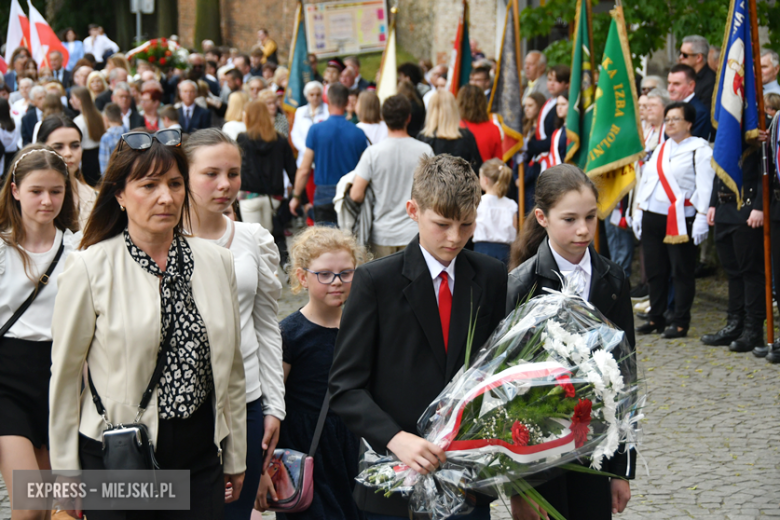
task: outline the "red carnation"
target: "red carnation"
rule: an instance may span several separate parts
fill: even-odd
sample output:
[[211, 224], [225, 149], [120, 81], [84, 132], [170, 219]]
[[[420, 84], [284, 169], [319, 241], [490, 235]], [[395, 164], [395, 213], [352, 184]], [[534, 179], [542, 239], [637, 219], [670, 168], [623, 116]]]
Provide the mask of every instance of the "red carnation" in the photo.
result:
[[156, 45], [157, 43], [157, 39], [152, 39], [150, 43], [152, 44], [150, 45]]
[[528, 428], [524, 425], [518, 421], [515, 421], [511, 429], [513, 443], [518, 446], [527, 446], [530, 439], [530, 434]]
[[148, 60], [151, 64], [152, 63], [157, 59], [153, 56], [149, 56]]
[[574, 435], [575, 441], [575, 447], [579, 448], [587, 442], [587, 436], [591, 419], [592, 403], [589, 399], [580, 399], [578, 403], [575, 407], [573, 416], [572, 416], [570, 429]]
[[165, 44], [167, 43], [167, 40], [164, 36], [161, 40], [162, 43]]
[[160, 58], [159, 62], [161, 66], [162, 65], [165, 65], [167, 60], [164, 58]]
[[165, 52], [165, 56], [171, 56], [172, 54], [173, 53], [169, 50], [166, 50]]
[[558, 385], [562, 387], [564, 391], [567, 398], [571, 398], [575, 397], [575, 390], [573, 386], [569, 377], [565, 375], [562, 375], [555, 378], [558, 382]]

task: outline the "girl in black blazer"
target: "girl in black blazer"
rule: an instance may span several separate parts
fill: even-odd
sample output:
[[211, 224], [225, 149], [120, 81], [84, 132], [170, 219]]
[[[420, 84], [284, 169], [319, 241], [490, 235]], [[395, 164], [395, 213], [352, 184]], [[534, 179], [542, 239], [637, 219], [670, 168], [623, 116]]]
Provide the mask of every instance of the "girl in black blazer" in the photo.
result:
[[[511, 311], [532, 292], [531, 296], [542, 294], [545, 288], [560, 290], [562, 284], [556, 273], [568, 277], [578, 271], [580, 296], [592, 304], [625, 333], [633, 351], [635, 342], [629, 282], [619, 265], [597, 254], [591, 244], [596, 230], [598, 191], [592, 181], [578, 168], [572, 165], [562, 164], [548, 169], [541, 174], [537, 182], [535, 197], [536, 204], [525, 223], [523, 231], [512, 246], [507, 296], [507, 313]], [[593, 520], [610, 519], [613, 513], [622, 512], [630, 498], [630, 487], [627, 480], [616, 479], [568, 471], [536, 488], [568, 520], [588, 519]], [[630, 479], [634, 477], [635, 452], [620, 450], [605, 464], [604, 471]], [[512, 497], [513, 517], [523, 520], [540, 518], [521, 497]]]

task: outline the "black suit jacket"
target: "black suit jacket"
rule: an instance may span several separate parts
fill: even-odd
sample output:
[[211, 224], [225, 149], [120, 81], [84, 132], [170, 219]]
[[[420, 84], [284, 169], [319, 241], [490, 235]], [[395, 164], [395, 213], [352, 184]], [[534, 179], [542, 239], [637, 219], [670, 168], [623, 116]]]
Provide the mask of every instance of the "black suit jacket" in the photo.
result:
[[688, 103], [692, 105], [696, 110], [696, 118], [691, 130], [691, 134], [694, 136], [709, 140], [712, 132], [712, 127], [710, 115], [710, 112], [707, 106], [694, 94], [694, 96]]
[[22, 117], [21, 124], [22, 124], [21, 131], [23, 146], [25, 146], [31, 143], [36, 123], [38, 122], [37, 110], [34, 106], [30, 105], [26, 114]]
[[145, 122], [144, 117], [140, 114], [138, 112], [135, 108], [131, 108], [131, 111], [129, 119], [129, 125], [128, 131], [132, 131], [135, 129], [145, 127]]
[[[589, 300], [604, 316], [624, 332], [632, 350], [636, 349], [633, 314], [630, 296], [630, 283], [621, 267], [600, 255], [590, 246], [592, 271]], [[508, 315], [533, 290], [532, 298], [545, 293], [544, 288], [561, 290], [561, 281], [555, 273], [560, 273], [547, 239], [539, 247], [536, 255], [509, 273], [506, 310]], [[635, 459], [636, 453], [633, 449], [630, 453], [631, 465], [627, 454], [618, 452], [603, 465], [604, 470], [617, 475], [634, 478], [636, 464]]]
[[705, 64], [703, 68], [698, 72], [695, 79], [696, 83], [694, 89], [695, 95], [705, 106], [709, 110], [712, 104], [712, 100], [716, 78], [716, 73]]
[[64, 88], [68, 89], [71, 87], [72, 81], [71, 72], [70, 72], [63, 68], [62, 71], [62, 78], [60, 81], [59, 75], [53, 71], [52, 72], [55, 78], [61, 82]]
[[102, 112], [107, 104], [112, 102], [111, 100], [112, 94], [112, 90], [107, 90], [99, 94], [95, 99], [95, 105], [98, 110]]
[[200, 129], [211, 128], [211, 112], [195, 104], [192, 115], [189, 122], [185, 121], [183, 106], [178, 109], [179, 123], [182, 127], [182, 132], [184, 133], [191, 134]]
[[[457, 257], [448, 350], [445, 350], [437, 302], [430, 273], [416, 237], [405, 250], [359, 267], [352, 282], [352, 290], [341, 320], [330, 377], [331, 407], [355, 434], [366, 439], [378, 453], [385, 453], [388, 442], [402, 430], [418, 435], [417, 422], [423, 412], [464, 364], [467, 336], [470, 318], [477, 317], [472, 359], [503, 318], [507, 275], [504, 265], [498, 260], [464, 249]], [[358, 507], [365, 511], [389, 515], [408, 516], [408, 501], [397, 495], [387, 498], [357, 484], [354, 494]]]

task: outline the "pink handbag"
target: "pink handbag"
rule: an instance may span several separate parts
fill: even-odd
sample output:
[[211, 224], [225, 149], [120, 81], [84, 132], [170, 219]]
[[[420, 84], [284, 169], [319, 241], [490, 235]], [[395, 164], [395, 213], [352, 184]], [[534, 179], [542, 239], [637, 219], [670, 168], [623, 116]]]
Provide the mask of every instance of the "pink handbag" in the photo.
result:
[[302, 512], [310, 506], [312, 501], [314, 484], [313, 480], [314, 458], [323, 429], [329, 406], [329, 394], [326, 395], [308, 454], [288, 449], [276, 449], [268, 469], [277, 495], [278, 501], [269, 500], [269, 511], [289, 513]]

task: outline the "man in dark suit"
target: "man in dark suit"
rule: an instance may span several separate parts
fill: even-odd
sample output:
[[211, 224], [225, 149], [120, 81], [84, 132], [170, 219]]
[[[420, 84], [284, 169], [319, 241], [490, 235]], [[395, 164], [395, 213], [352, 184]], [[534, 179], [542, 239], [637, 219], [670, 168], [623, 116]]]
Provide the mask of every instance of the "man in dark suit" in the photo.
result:
[[[127, 82], [128, 77], [127, 70], [118, 67], [111, 70], [108, 77], [109, 81], [109, 90], [103, 92], [95, 98], [95, 104], [97, 109], [102, 112], [105, 107], [108, 103], [112, 102], [113, 90], [118, 83], [123, 82]], [[134, 102], [132, 104], [134, 107]]]
[[706, 105], [695, 95], [696, 81], [696, 73], [694, 69], [688, 65], [680, 63], [673, 66], [670, 70], [667, 81], [668, 85], [669, 96], [672, 101], [680, 101], [690, 103], [696, 110], [696, 119], [694, 124], [691, 129], [691, 134], [709, 141], [712, 128], [710, 117], [710, 112]]
[[361, 92], [368, 89], [371, 83], [360, 75], [360, 62], [358, 56], [351, 56], [344, 59], [344, 64], [348, 67], [354, 70], [355, 74], [354, 86], [352, 90], [356, 89]]
[[178, 89], [180, 98], [182, 103], [178, 110], [179, 120], [183, 133], [191, 134], [197, 130], [211, 127], [211, 112], [199, 106], [194, 102], [197, 95], [197, 86], [192, 80], [186, 80], [179, 83]]
[[69, 89], [72, 83], [71, 73], [63, 68], [63, 55], [58, 51], [53, 51], [49, 53], [49, 64], [50, 62], [53, 77], [61, 83], [65, 89]]
[[[357, 436], [365, 438], [377, 453], [391, 452], [417, 472], [432, 471], [444, 458], [444, 450], [418, 436], [417, 419], [464, 364], [469, 324], [475, 324], [472, 359], [503, 318], [507, 286], [507, 270], [501, 261], [463, 249], [475, 228], [476, 211], [480, 196], [478, 181], [467, 161], [447, 155], [422, 158], [415, 172], [412, 200], [407, 202], [407, 213], [418, 223], [419, 235], [402, 251], [359, 267], [355, 273], [351, 293], [343, 314], [330, 376], [331, 407]], [[408, 499], [396, 494], [388, 498], [358, 484], [353, 492], [358, 507], [370, 515], [386, 515], [390, 518], [409, 518]], [[436, 193], [446, 192], [463, 194], [461, 200], [436, 200]], [[490, 515], [486, 501], [476, 508], [475, 515]], [[446, 218], [432, 208], [437, 207], [453, 218]]]
[[194, 82], [201, 80], [205, 81], [208, 85], [211, 93], [216, 96], [220, 96], [220, 87], [219, 83], [208, 78], [205, 74], [205, 58], [200, 54], [194, 53], [189, 55], [188, 62], [189, 60], [190, 68], [187, 77]]
[[43, 103], [47, 92], [43, 86], [38, 85], [33, 87], [30, 91], [30, 103], [27, 111], [22, 118], [21, 125], [21, 132], [23, 147], [31, 143], [36, 123], [41, 119]]
[[685, 64], [693, 68], [696, 74], [695, 79], [695, 95], [704, 105], [708, 111], [711, 109], [712, 100], [716, 78], [716, 74], [708, 65], [709, 45], [707, 39], [702, 36], [696, 35], [691, 35], [683, 38], [683, 42], [680, 48], [678, 59], [679, 63]]
[[111, 101], [117, 104], [122, 112], [123, 124], [130, 132], [136, 128], [145, 127], [145, 123], [144, 119], [132, 105], [132, 98], [130, 86], [125, 82], [120, 82], [115, 85]]

